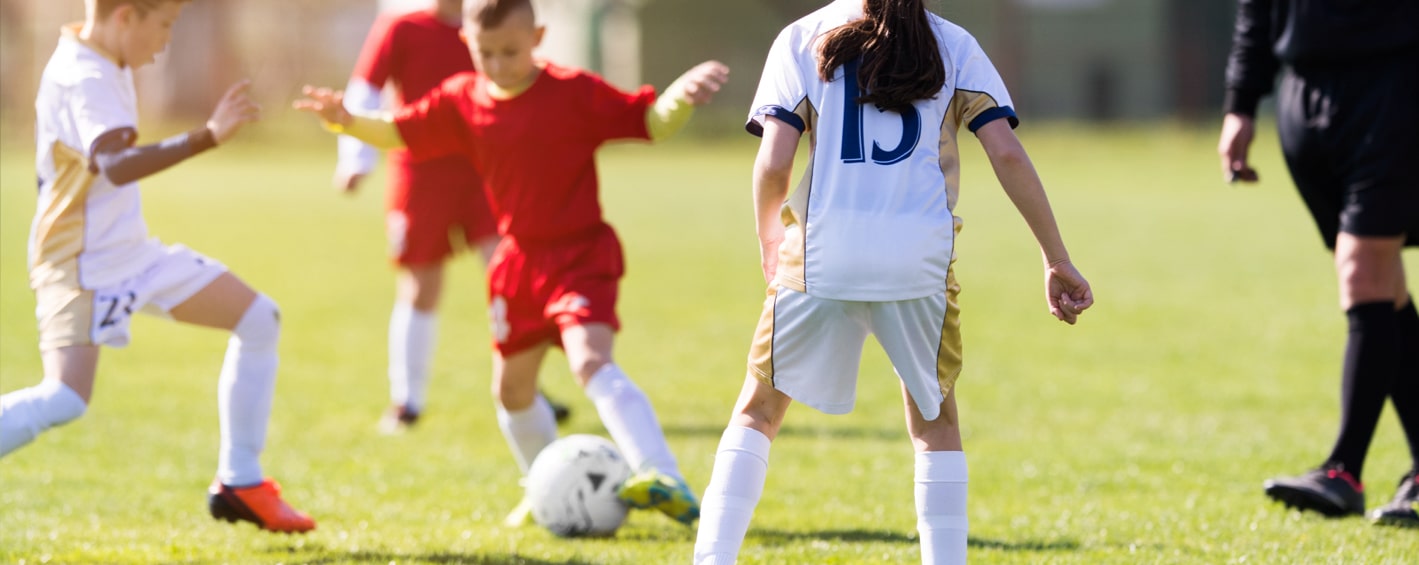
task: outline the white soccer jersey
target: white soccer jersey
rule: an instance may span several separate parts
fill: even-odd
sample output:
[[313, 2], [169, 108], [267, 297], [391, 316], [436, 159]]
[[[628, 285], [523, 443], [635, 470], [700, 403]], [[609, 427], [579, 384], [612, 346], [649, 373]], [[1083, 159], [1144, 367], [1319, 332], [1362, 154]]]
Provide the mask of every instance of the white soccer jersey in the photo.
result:
[[137, 127], [136, 96], [131, 69], [117, 65], [116, 59], [78, 38], [78, 25], [65, 27], [54, 54], [43, 72], [36, 103], [37, 165], [39, 185], [38, 204], [29, 239], [30, 286], [61, 284], [98, 290], [135, 276], [163, 255], [162, 246], [149, 238], [141, 212], [140, 194], [136, 183], [116, 186], [90, 166], [91, 150], [96, 139], [112, 129]]
[[959, 190], [958, 128], [965, 124], [972, 132], [993, 119], [1017, 120], [1000, 76], [974, 38], [961, 27], [929, 14], [946, 69], [947, 82], [936, 98], [916, 101], [911, 113], [896, 113], [859, 105], [855, 62], [836, 69], [833, 81], [823, 82], [817, 72], [820, 37], [836, 27], [862, 17], [862, 0], [839, 0], [785, 27], [772, 45], [746, 128], [761, 135], [764, 116], [773, 116], [791, 124], [809, 135], [811, 154], [806, 173], [783, 208], [786, 237], [781, 249], [776, 283], [821, 298], [856, 301], [906, 300], [944, 293], [958, 221], [953, 212]]

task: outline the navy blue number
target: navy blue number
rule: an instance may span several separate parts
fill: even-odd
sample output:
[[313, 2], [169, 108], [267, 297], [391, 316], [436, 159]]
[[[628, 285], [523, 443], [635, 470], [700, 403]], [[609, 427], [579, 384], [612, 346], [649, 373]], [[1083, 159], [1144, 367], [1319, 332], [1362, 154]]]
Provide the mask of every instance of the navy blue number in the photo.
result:
[[[840, 157], [844, 163], [860, 163], [865, 161], [865, 150], [863, 118], [864, 109], [857, 101], [860, 95], [860, 87], [857, 79], [858, 63], [854, 60], [844, 65], [844, 90], [843, 137]], [[874, 163], [882, 165], [891, 165], [907, 159], [913, 152], [921, 137], [921, 118], [918, 110], [912, 106], [909, 112], [899, 114], [902, 120], [902, 137], [893, 149], [885, 150], [874, 139], [871, 157]]]

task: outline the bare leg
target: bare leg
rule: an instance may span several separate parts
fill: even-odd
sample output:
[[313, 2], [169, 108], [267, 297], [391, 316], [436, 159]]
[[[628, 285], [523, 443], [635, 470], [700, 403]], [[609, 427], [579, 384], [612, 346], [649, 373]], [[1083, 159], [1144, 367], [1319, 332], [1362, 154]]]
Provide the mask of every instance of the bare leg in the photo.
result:
[[968, 522], [966, 511], [968, 473], [961, 440], [954, 390], [948, 393], [941, 407], [940, 416], [934, 420], [925, 420], [908, 392], [903, 386], [908, 428], [916, 452], [915, 469], [915, 494], [917, 519], [923, 563], [966, 563]]
[[766, 481], [770, 445], [781, 426], [791, 399], [771, 386], [751, 376], [747, 376], [729, 423], [718, 446], [712, 477], [704, 495], [701, 519], [696, 538], [694, 556], [696, 564], [726, 564], [735, 562]]
[[45, 430], [67, 423], [82, 416], [92, 395], [100, 347], [92, 345], [79, 345], [59, 348], [41, 353], [45, 376], [40, 384], [0, 396], [0, 458], [29, 443]]

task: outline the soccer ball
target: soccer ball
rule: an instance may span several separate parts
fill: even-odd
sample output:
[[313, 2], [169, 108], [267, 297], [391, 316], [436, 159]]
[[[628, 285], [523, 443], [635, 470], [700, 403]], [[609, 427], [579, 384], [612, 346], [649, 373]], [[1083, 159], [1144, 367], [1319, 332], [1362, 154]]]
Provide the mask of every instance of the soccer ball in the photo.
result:
[[614, 444], [609, 440], [593, 435], [579, 434], [561, 438], [544, 448], [538, 455], [529, 470], [526, 483], [526, 493], [534, 521], [558, 536], [608, 536], [614, 533], [625, 520], [629, 508], [617, 497], [616, 488], [632, 474], [630, 467]]

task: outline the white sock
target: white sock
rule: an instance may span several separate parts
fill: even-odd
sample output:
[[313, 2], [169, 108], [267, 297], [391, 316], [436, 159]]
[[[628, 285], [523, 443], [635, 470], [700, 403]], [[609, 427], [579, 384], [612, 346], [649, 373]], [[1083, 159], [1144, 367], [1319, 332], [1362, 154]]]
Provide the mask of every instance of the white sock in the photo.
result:
[[42, 432], [49, 428], [64, 424], [78, 418], [86, 411], [87, 405], [77, 393], [57, 379], [44, 379], [41, 383], [31, 387], [10, 392], [0, 397], [0, 458], [31, 442]]
[[694, 564], [699, 565], [731, 565], [735, 562], [756, 506], [761, 496], [766, 478], [770, 441], [762, 432], [745, 427], [731, 426], [724, 431], [716, 455], [712, 477], [703, 497], [699, 526], [694, 549]]
[[275, 303], [266, 295], [259, 295], [233, 330], [228, 346], [219, 382], [218, 398], [221, 435], [221, 445], [217, 475], [221, 482], [229, 486], [248, 486], [262, 483], [263, 476], [259, 458], [264, 446], [274, 393], [278, 361], [277, 348], [280, 331], [279, 311]]
[[539, 394], [532, 405], [521, 411], [511, 412], [499, 405], [496, 411], [499, 425], [524, 475], [541, 450], [557, 439], [558, 433], [553, 411], [547, 400]]
[[918, 452], [915, 461], [915, 499], [923, 565], [966, 564], [968, 522], [966, 510], [968, 476], [965, 455], [960, 451]]
[[592, 376], [585, 388], [586, 395], [593, 401], [603, 424], [634, 470], [652, 468], [683, 481], [677, 462], [671, 453], [648, 397], [615, 364], [607, 363]]
[[395, 303], [390, 319], [389, 338], [389, 374], [391, 402], [397, 405], [405, 406], [415, 413], [421, 412], [426, 402], [431, 360], [436, 341], [437, 315], [431, 312], [422, 312], [405, 303]]

